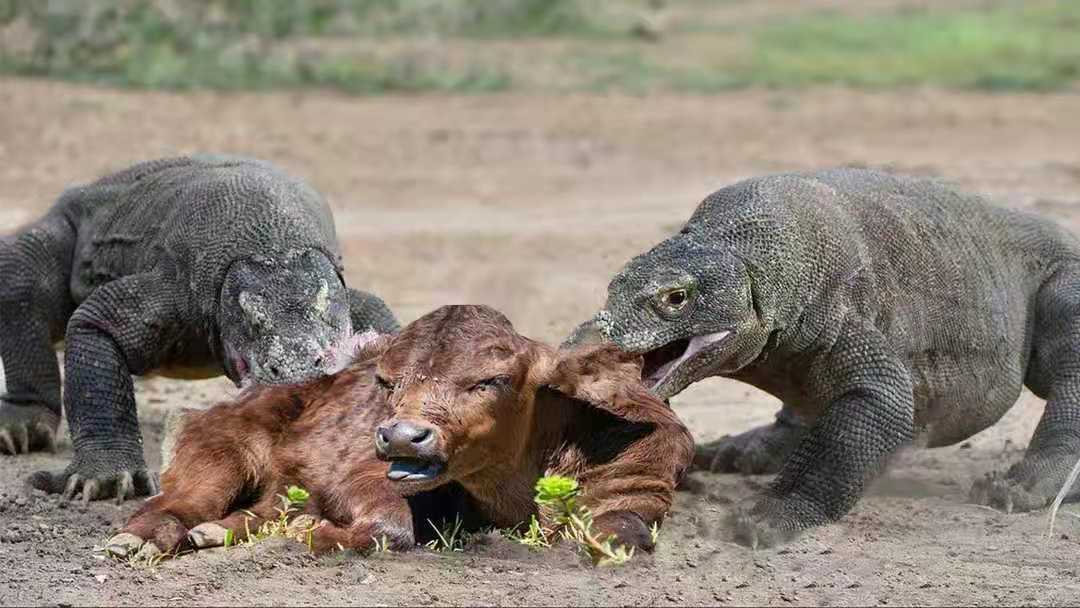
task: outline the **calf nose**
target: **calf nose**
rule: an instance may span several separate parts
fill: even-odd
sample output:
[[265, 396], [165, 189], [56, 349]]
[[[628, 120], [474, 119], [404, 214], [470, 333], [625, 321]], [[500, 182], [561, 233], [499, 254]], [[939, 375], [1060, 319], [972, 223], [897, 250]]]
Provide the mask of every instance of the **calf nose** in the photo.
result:
[[436, 434], [431, 426], [418, 422], [399, 420], [378, 427], [376, 431], [376, 449], [379, 455], [388, 458], [422, 458], [427, 457], [435, 442]]

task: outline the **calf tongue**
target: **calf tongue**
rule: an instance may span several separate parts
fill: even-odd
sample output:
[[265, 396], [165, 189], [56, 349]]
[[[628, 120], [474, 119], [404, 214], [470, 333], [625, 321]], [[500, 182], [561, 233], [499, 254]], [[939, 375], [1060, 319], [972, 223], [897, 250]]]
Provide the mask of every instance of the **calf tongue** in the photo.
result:
[[427, 461], [415, 460], [393, 460], [387, 473], [387, 477], [391, 480], [396, 481], [424, 481], [432, 479], [438, 476], [442, 472], [442, 467], [439, 463]]

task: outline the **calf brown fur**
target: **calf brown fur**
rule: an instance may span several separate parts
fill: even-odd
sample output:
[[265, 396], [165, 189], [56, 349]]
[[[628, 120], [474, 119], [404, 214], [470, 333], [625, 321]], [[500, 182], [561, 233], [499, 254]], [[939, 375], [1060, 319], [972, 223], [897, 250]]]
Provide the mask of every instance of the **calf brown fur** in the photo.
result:
[[596, 530], [628, 546], [651, 549], [650, 526], [662, 519], [670, 507], [675, 486], [692, 457], [692, 438], [671, 411], [641, 384], [640, 358], [603, 344], [558, 351], [519, 335], [503, 315], [484, 306], [446, 306], [418, 319], [397, 335], [379, 337], [363, 346], [349, 369], [301, 386], [255, 387], [235, 401], [189, 415], [177, 440], [174, 456], [162, 479], [162, 492], [146, 501], [108, 546], [113, 553], [131, 554], [142, 549], [168, 552], [220, 544], [227, 529], [240, 541], [267, 519], [277, 518], [278, 495], [294, 483], [312, 494], [304, 510], [318, 522], [309, 539], [316, 552], [341, 547], [365, 550], [384, 537], [391, 548], [406, 549], [416, 543], [415, 521], [422, 503], [467, 510], [473, 520], [502, 527], [518, 526], [535, 514], [550, 529], [549, 513], [537, 513], [532, 489], [539, 476], [557, 474], [577, 478], [582, 486], [581, 503], [593, 512]]

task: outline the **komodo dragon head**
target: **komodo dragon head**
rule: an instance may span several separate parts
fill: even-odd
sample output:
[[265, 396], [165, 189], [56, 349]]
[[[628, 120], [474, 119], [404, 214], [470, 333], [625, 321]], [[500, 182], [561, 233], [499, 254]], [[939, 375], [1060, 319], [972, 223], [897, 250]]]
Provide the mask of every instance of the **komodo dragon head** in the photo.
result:
[[665, 399], [678, 393], [691, 384], [706, 377], [731, 374], [754, 360], [765, 347], [769, 332], [762, 320], [749, 268], [732, 251], [697, 243], [684, 231], [629, 261], [609, 284], [606, 307], [590, 323], [604, 336], [626, 351], [644, 355], [643, 380], [656, 394]]
[[222, 287], [218, 322], [226, 374], [237, 384], [291, 384], [338, 371], [348, 363], [352, 326], [347, 292], [334, 266], [322, 251], [303, 250], [276, 257], [253, 256], [232, 262]]

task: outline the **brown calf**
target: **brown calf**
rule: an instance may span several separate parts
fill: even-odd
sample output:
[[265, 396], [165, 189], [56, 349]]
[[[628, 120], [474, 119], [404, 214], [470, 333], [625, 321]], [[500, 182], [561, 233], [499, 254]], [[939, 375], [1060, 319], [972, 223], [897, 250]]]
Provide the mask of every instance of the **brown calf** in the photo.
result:
[[280, 495], [292, 483], [306, 488], [312, 495], [304, 510], [320, 522], [311, 535], [312, 548], [321, 552], [338, 546], [365, 550], [384, 537], [394, 549], [414, 546], [419, 511], [429, 508], [467, 509], [473, 520], [502, 527], [517, 526], [536, 513], [547, 526], [533, 501], [533, 485], [543, 475], [558, 474], [578, 478], [583, 490], [580, 502], [594, 513], [597, 531], [616, 535], [621, 543], [650, 550], [650, 525], [661, 520], [671, 505], [675, 485], [692, 458], [692, 438], [671, 411], [640, 384], [640, 357], [625, 354], [608, 345], [591, 345], [562, 352], [520, 336], [502, 314], [483, 306], [445, 306], [417, 320], [397, 335], [381, 337], [364, 346], [349, 369], [302, 386], [253, 388], [238, 399], [189, 416], [176, 442], [174, 458], [162, 478], [162, 492], [146, 501], [109, 545], [113, 553], [132, 553], [149, 541], [162, 552], [219, 544], [227, 528], [241, 541], [267, 519], [275, 518]]

